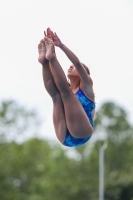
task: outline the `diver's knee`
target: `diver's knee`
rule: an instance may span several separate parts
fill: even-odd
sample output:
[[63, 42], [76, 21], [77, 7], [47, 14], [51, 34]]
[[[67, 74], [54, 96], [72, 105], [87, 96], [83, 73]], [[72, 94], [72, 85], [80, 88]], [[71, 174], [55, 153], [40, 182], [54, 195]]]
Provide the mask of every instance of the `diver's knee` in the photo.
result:
[[62, 100], [63, 99], [69, 99], [73, 97], [74, 96], [72, 92], [73, 91], [67, 90], [69, 91], [65, 91], [61, 93]]
[[54, 94], [52, 98], [53, 102], [54, 103], [61, 102], [62, 100], [61, 101], [61, 97], [60, 93], [56, 93], [55, 96]]

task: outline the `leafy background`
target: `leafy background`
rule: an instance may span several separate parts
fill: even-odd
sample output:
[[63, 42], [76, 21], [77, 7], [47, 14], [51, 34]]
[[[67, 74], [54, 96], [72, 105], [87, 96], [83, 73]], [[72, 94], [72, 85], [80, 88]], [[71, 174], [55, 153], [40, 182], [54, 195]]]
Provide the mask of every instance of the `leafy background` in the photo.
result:
[[[133, 200], [133, 158], [132, 154], [133, 150], [133, 126], [129, 120], [128, 112], [113, 102], [104, 102], [97, 112], [95, 119], [95, 124], [94, 139], [79, 147], [73, 148], [65, 148], [57, 141], [50, 141], [37, 137], [38, 127], [41, 126], [41, 118], [36, 110], [29, 110], [24, 106], [13, 100], [5, 100], [0, 103], [0, 174], [0, 200], [49, 200], [53, 199], [64, 200], [94, 200], [98, 199], [99, 177], [99, 147], [106, 141], [108, 145], [105, 151], [105, 170], [104, 174], [105, 178], [105, 200]], [[31, 135], [28, 139], [24, 137], [27, 134]], [[19, 137], [23, 138], [20, 143]]]

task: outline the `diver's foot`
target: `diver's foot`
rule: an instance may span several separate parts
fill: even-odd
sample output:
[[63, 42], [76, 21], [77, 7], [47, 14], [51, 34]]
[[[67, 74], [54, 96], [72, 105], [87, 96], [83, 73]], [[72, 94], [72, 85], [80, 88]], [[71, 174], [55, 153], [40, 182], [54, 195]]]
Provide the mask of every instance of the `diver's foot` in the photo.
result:
[[39, 63], [44, 64], [45, 60], [46, 60], [46, 56], [44, 55], [46, 55], [46, 51], [45, 42], [42, 40], [41, 40], [38, 46], [38, 51], [39, 55], [38, 60]]
[[54, 45], [52, 40], [48, 38], [43, 39], [45, 40], [46, 52], [46, 58], [47, 60], [51, 60], [53, 58], [55, 51]]

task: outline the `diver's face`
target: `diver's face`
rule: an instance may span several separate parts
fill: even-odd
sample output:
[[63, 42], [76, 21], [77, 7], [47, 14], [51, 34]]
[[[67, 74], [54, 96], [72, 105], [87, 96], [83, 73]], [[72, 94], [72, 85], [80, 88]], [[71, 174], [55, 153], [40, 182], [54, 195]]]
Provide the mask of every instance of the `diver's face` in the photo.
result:
[[79, 76], [78, 72], [74, 65], [71, 65], [68, 70], [68, 72], [67, 76], [70, 77], [78, 77], [76, 76], [80, 77]]

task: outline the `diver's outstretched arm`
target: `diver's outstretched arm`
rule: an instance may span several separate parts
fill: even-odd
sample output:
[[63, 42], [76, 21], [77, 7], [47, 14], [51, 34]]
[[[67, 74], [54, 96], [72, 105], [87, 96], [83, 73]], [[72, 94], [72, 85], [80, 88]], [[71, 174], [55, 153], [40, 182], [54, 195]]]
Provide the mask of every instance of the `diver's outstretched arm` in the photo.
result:
[[63, 51], [64, 51], [64, 52], [73, 64], [75, 65], [80, 62], [77, 56], [69, 49], [63, 44], [55, 32], [54, 34], [53, 31], [50, 30], [50, 28], [47, 29], [47, 34], [51, 36], [52, 36], [52, 38], [54, 45], [58, 47]]
[[91, 83], [92, 83], [91, 79], [88, 75], [85, 69], [77, 56], [66, 46], [64, 45], [66, 44], [63, 44], [55, 32], [54, 34], [50, 29], [51, 28], [46, 29], [49, 31], [52, 36], [52, 38], [54, 45], [60, 48], [66, 55], [72, 63], [73, 63], [77, 70], [83, 83], [85, 84], [89, 82], [88, 81]]

